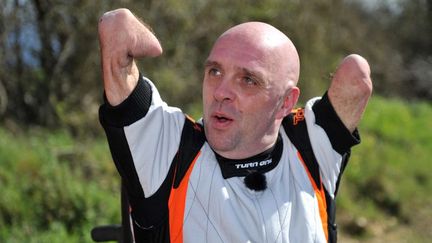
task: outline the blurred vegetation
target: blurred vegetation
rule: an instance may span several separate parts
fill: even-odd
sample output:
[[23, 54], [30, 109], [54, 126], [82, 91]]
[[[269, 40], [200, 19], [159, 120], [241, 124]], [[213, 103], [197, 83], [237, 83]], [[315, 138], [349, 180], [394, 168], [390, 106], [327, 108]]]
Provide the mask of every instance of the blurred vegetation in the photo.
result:
[[351, 237], [355, 236], [366, 242], [429, 242], [432, 236], [430, 228], [432, 221], [432, 198], [429, 194], [432, 190], [432, 173], [429, 169], [432, 155], [432, 104], [425, 102], [409, 102], [379, 97], [373, 97], [367, 109], [360, 127], [362, 141], [361, 145], [353, 148], [351, 159], [341, 184], [338, 201], [338, 221], [343, 232]]
[[23, 133], [14, 133], [0, 128], [0, 186], [1, 190], [0, 205], [0, 242], [90, 242], [90, 228], [96, 225], [118, 223], [120, 218], [119, 202], [119, 181], [116, 170], [110, 160], [110, 155], [104, 139], [98, 139], [85, 141], [76, 139], [66, 132], [58, 131], [54, 132], [44, 129]]
[[76, 134], [100, 133], [96, 112], [102, 96], [102, 85], [98, 49], [97, 26], [98, 18], [106, 11], [120, 7], [127, 7], [153, 27], [164, 48], [164, 56], [139, 62], [142, 72], [157, 82], [162, 94], [170, 105], [180, 106], [188, 112], [200, 107], [203, 63], [214, 41], [224, 30], [240, 22], [254, 20], [267, 22], [282, 30], [293, 40], [300, 54], [302, 67], [299, 86], [302, 90], [302, 100], [322, 94], [329, 84], [329, 76], [343, 57], [350, 53], [359, 53], [368, 59], [372, 67], [372, 75], [375, 82], [375, 92], [386, 97], [401, 97], [405, 99], [421, 99], [432, 100], [432, 0], [402, 0], [396, 1], [316, 0], [302, 1], [294, 0], [232, 1], [186, 0], [144, 1], [120, 0], [6, 0], [0, 2], [0, 122], [8, 126], [25, 126], [64, 127]]
[[229, 1], [191, 0], [118, 0], [1, 0], [0, 5], [0, 192], [0, 242], [90, 242], [89, 231], [92, 226], [120, 221], [118, 178], [97, 118], [98, 108], [102, 98], [102, 85], [98, 50], [97, 27], [98, 18], [106, 11], [120, 7], [129, 8], [152, 27], [164, 47], [163, 57], [139, 61], [141, 71], [157, 83], [162, 95], [169, 104], [180, 107], [197, 119], [201, 113], [201, 86], [203, 63], [214, 41], [224, 30], [240, 22], [254, 20], [268, 22], [286, 33], [298, 48], [302, 64], [300, 77], [301, 103], [313, 96], [321, 95], [329, 85], [331, 73], [348, 53], [358, 53], [367, 58], [371, 65], [375, 96], [370, 103], [361, 126], [363, 144], [354, 149], [352, 160], [341, 187], [338, 216], [343, 242], [365, 241], [370, 242], [424, 242], [432, 236], [428, 227], [432, 222], [432, 198], [427, 194], [432, 190], [431, 173], [428, 169], [432, 151], [432, 0], [426, 0], [327, 0], [248, 0]]

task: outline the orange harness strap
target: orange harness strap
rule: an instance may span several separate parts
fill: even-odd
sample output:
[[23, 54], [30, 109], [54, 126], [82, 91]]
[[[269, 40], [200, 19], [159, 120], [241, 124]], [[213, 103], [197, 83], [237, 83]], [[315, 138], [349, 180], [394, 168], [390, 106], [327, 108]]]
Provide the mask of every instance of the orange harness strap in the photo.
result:
[[320, 187], [317, 186], [311, 174], [302, 157], [300, 153], [301, 152], [297, 152], [298, 157], [301, 161], [307, 173], [309, 179], [313, 187], [316, 197], [317, 195], [318, 206], [323, 229], [325, 234], [326, 240], [328, 243], [328, 227], [327, 208], [326, 199], [324, 189], [320, 178]]
[[185, 205], [189, 179], [191, 173], [195, 163], [202, 152], [200, 150], [195, 157], [183, 178], [178, 188], [172, 187], [168, 203], [169, 215], [170, 240], [173, 243], [183, 243], [183, 224]]

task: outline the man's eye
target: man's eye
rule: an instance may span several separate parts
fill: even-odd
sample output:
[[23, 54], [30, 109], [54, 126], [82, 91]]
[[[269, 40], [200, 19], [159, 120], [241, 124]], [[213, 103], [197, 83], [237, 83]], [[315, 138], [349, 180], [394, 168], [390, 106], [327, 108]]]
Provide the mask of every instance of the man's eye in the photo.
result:
[[209, 74], [213, 76], [217, 76], [221, 74], [219, 70], [215, 68], [210, 68], [208, 72]]
[[244, 81], [247, 85], [252, 86], [256, 86], [258, 83], [256, 80], [250, 77], [247, 77], [247, 76], [243, 78]]

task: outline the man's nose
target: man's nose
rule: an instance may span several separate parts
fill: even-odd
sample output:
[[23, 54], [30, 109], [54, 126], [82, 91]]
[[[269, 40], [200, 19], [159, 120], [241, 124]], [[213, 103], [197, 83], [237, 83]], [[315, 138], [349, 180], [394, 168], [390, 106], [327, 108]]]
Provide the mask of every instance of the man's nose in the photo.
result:
[[225, 78], [221, 80], [215, 88], [214, 93], [214, 95], [213, 93], [215, 99], [220, 102], [225, 101], [230, 101], [234, 100], [235, 95], [234, 90], [233, 84], [232, 80], [228, 78]]

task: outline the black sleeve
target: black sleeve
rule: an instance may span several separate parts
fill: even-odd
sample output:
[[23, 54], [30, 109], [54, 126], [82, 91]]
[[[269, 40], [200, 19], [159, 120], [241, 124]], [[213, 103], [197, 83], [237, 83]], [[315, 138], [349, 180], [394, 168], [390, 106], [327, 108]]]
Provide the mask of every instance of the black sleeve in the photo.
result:
[[[169, 200], [168, 199], [172, 179], [173, 169], [169, 170], [168, 175], [161, 186], [156, 193], [149, 197], [146, 197], [142, 188], [129, 145], [125, 134], [124, 127], [131, 124], [144, 117], [147, 113], [150, 107], [152, 100], [152, 89], [150, 85], [141, 75], [136, 86], [129, 96], [120, 104], [116, 106], [111, 106], [105, 98], [105, 103], [99, 108], [99, 116], [100, 122], [105, 131], [108, 143], [114, 163], [122, 179], [122, 183], [126, 191], [130, 214], [133, 220], [134, 237], [137, 242], [170, 242], [166, 240], [158, 241], [162, 238], [169, 239], [164, 232], [169, 229], [166, 220], [168, 212], [167, 204], [161, 203]], [[153, 230], [142, 230], [148, 228]], [[158, 239], [153, 241], [148, 239]]]
[[331, 103], [326, 92], [320, 100], [314, 103], [312, 109], [315, 114], [316, 124], [322, 127], [325, 131], [329, 138], [333, 148], [340, 154], [344, 154], [349, 151], [351, 147], [360, 143], [360, 137], [357, 129], [352, 133], [347, 129], [341, 120], [338, 116]]
[[104, 129], [113, 160], [118, 171], [122, 178], [122, 182], [127, 190], [128, 198], [131, 206], [135, 206], [139, 202], [145, 198], [133, 160], [133, 158], [125, 134], [124, 127], [131, 124], [145, 116], [147, 113], [151, 104], [152, 96], [151, 87], [149, 83], [142, 78], [141, 74], [136, 86], [130, 95], [120, 104], [116, 106], [111, 106], [105, 98], [105, 103], [100, 106], [99, 113], [99, 119], [101, 124]]
[[105, 102], [101, 106], [99, 110], [99, 117], [100, 121], [103, 126], [123, 127], [132, 124], [146, 115], [148, 111], [151, 104], [152, 98], [152, 90], [150, 84], [144, 80], [141, 74], [140, 74], [138, 82], [135, 88], [129, 96], [120, 104], [115, 106], [111, 106], [104, 95]]

